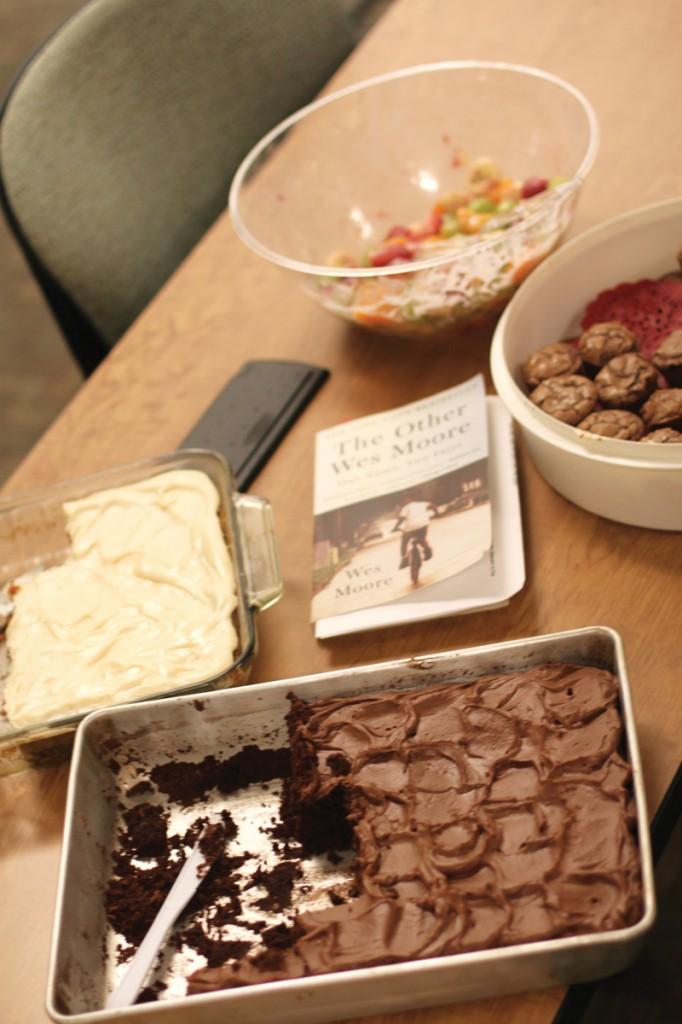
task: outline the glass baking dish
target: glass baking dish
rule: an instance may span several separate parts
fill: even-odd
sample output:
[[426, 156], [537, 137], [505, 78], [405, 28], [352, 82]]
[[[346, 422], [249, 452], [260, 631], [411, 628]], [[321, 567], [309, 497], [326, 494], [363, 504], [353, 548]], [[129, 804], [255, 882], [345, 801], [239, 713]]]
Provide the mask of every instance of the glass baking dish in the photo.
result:
[[[255, 614], [276, 603], [283, 591], [271, 507], [267, 501], [256, 496], [237, 493], [229, 465], [217, 452], [189, 449], [117, 467], [14, 498], [0, 499], [0, 588], [21, 575], [63, 563], [70, 549], [62, 503], [110, 488], [132, 484], [169, 470], [192, 469], [206, 473], [217, 489], [220, 497], [219, 516], [227, 547], [234, 565], [237, 591], [237, 606], [233, 614], [239, 642], [232, 664], [218, 674], [184, 686], [151, 694], [141, 700], [195, 693], [247, 682], [256, 648]], [[0, 644], [0, 775], [55, 760], [69, 750], [76, 726], [87, 712], [49, 720], [24, 728], [12, 727], [4, 709], [4, 681], [8, 665], [6, 643]]]

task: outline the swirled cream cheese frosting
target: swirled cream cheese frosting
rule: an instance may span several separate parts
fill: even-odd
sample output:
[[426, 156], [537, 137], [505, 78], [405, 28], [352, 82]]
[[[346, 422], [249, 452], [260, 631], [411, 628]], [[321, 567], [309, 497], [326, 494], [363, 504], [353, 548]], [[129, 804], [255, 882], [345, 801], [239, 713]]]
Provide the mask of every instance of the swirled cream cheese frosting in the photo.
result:
[[11, 666], [5, 684], [5, 706], [11, 724], [19, 727], [164, 692], [208, 678], [230, 667], [238, 641], [231, 617], [237, 602], [234, 572], [218, 516], [219, 494], [209, 477], [197, 470], [170, 470], [137, 483], [107, 490], [63, 505], [72, 550], [63, 564], [14, 580], [14, 609], [6, 633]]

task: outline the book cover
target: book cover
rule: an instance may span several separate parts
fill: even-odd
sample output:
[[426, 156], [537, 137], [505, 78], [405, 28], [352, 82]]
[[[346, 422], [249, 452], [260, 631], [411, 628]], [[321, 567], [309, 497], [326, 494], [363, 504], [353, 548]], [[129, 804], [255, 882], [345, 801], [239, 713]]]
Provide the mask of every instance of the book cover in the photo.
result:
[[[510, 419], [497, 399], [486, 399], [481, 374], [461, 385], [397, 409], [345, 423], [317, 434], [315, 456], [315, 533], [312, 616], [318, 638], [504, 603], [525, 579]], [[493, 489], [506, 507], [504, 519], [494, 513]], [[502, 458], [490, 460], [490, 442]]]

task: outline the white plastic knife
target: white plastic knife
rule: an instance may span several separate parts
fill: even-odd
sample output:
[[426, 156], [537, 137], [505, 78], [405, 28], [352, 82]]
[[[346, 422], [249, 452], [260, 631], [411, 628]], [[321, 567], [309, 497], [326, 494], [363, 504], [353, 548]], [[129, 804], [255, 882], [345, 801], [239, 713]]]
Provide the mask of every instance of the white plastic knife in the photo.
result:
[[221, 829], [224, 835], [224, 825], [214, 822], [206, 825], [202, 830], [197, 841], [174, 882], [141, 944], [133, 957], [125, 974], [106, 1002], [106, 1009], [128, 1007], [134, 1003], [152, 964], [165, 940], [168, 932], [207, 874], [211, 865], [221, 851], [211, 844], [211, 853], [206, 854], [201, 845], [209, 830]]

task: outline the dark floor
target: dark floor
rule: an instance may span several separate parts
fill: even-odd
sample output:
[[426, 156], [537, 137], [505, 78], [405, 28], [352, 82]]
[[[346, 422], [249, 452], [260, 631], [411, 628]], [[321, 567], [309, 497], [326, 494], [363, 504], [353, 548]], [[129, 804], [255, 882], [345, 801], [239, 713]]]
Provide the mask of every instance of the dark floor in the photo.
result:
[[[0, 357], [3, 363], [0, 378], [0, 485], [9, 474], [78, 388], [81, 377], [4, 221], [0, 215]], [[0, 91], [4, 94], [17, 69], [38, 44], [59, 24], [82, 5], [82, 0], [0, 0]]]

